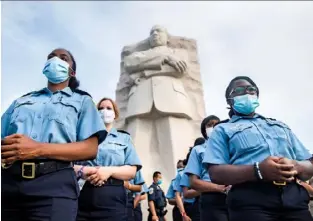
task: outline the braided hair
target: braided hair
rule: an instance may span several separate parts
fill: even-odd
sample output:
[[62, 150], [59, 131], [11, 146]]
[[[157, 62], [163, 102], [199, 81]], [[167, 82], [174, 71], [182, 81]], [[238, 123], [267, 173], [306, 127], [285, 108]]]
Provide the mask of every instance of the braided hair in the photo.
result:
[[257, 95], [259, 98], [259, 89], [255, 83], [252, 79], [246, 76], [238, 76], [234, 78], [233, 78], [230, 82], [227, 88], [226, 87], [225, 97], [227, 102], [230, 106], [229, 108], [230, 110], [228, 114], [230, 118], [234, 115], [235, 115], [235, 113], [231, 105], [230, 104], [230, 98], [229, 98], [231, 91], [233, 88], [234, 83], [239, 80], [246, 80], [248, 82], [257, 89]]

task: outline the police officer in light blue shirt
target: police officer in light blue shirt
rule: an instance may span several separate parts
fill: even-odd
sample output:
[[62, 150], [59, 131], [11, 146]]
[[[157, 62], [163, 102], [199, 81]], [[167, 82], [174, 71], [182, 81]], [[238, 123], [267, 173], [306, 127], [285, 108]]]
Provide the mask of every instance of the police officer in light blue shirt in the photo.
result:
[[142, 185], [141, 192], [138, 192], [134, 193], [134, 221], [142, 221], [143, 219], [142, 217], [141, 202], [147, 198], [147, 193], [150, 191], [145, 183]]
[[142, 186], [145, 182], [142, 175], [141, 170], [139, 172], [138, 170], [134, 178], [129, 181], [125, 181], [124, 184], [127, 190], [128, 200], [127, 208], [128, 214], [128, 221], [134, 221], [135, 218], [134, 213], [134, 199], [137, 193], [141, 194], [142, 188]]
[[[77, 221], [94, 220], [119, 221], [127, 221], [127, 197], [126, 190], [124, 187], [124, 182], [135, 177], [136, 172], [141, 169], [141, 163], [135, 150], [130, 136], [127, 132], [115, 129], [113, 125], [114, 120], [118, 118], [119, 114], [117, 106], [113, 100], [108, 98], [102, 98], [97, 106], [104, 123], [108, 132], [106, 140], [99, 145], [98, 152], [96, 159], [90, 161], [82, 162], [75, 166], [78, 169], [80, 177], [86, 180], [86, 182], [83, 187], [79, 199], [79, 209], [77, 219]], [[94, 169], [94, 171], [90, 171], [90, 169]]]
[[[166, 197], [168, 201], [169, 204], [174, 206], [173, 211], [172, 209], [172, 214], [173, 220], [177, 221], [181, 221], [182, 219], [181, 213], [180, 212], [177, 206], [175, 198], [175, 193], [174, 188], [173, 186], [175, 182], [175, 177], [171, 182], [167, 192]], [[177, 173], [178, 173], [183, 170], [184, 166], [183, 164], [183, 160], [179, 160], [177, 163]]]
[[27, 220], [54, 221], [66, 220], [75, 221], [77, 212], [77, 200], [79, 192], [72, 161], [92, 159], [96, 156], [98, 146], [104, 139], [107, 133], [96, 108], [89, 94], [77, 89], [79, 84], [76, 78], [76, 63], [72, 54], [64, 49], [56, 49], [49, 54], [42, 73], [48, 78], [48, 86], [43, 89], [29, 93], [15, 100], [2, 116], [1, 121], [1, 144], [2, 166], [1, 174], [2, 220], [13, 221]]
[[[201, 193], [200, 204], [200, 212], [201, 220], [220, 221], [228, 221], [228, 209], [226, 203], [226, 194], [227, 186], [215, 184], [211, 182], [207, 169], [202, 163], [206, 145], [204, 144], [196, 146], [192, 149], [188, 162], [185, 169], [185, 173], [189, 176], [189, 180], [191, 185], [193, 189]], [[210, 136], [214, 126], [220, 122], [219, 118], [213, 115], [210, 115], [203, 120], [201, 124], [201, 132], [204, 138], [208, 139]]]
[[311, 155], [286, 124], [276, 120], [265, 117], [254, 112], [259, 105], [259, 90], [257, 86], [250, 78], [241, 76], [233, 79], [227, 88], [225, 96], [231, 109], [229, 122], [221, 123], [215, 127], [207, 144], [203, 162], [208, 165], [209, 173], [213, 182], [232, 185], [228, 198], [229, 215], [231, 221], [243, 221], [247, 220], [262, 221], [275, 221], [284, 220], [311, 221], [312, 219], [308, 210], [309, 195], [304, 187], [295, 182], [295, 178], [303, 180], [309, 179], [313, 173], [313, 166], [311, 162]]
[[[181, 176], [179, 184], [182, 189], [182, 194], [184, 198], [184, 208], [186, 212], [187, 216], [191, 218], [191, 220], [197, 221], [200, 220], [199, 199], [200, 192], [196, 191], [192, 189], [191, 188], [188, 175], [187, 176], [186, 171], [185, 169]], [[188, 165], [192, 149], [202, 144], [206, 141], [202, 138], [197, 138], [196, 140], [193, 148], [191, 148], [184, 161], [184, 166]], [[186, 201], [192, 198], [192, 202]], [[176, 194], [177, 196], [177, 200], [179, 200], [178, 194]], [[186, 217], [182, 217], [185, 219], [186, 221]], [[182, 214], [184, 214], [182, 210]]]

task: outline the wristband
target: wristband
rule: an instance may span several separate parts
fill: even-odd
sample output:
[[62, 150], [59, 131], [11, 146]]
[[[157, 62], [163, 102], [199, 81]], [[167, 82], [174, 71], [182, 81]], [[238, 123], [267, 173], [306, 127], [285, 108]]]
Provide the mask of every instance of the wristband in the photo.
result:
[[263, 180], [263, 177], [260, 170], [259, 163], [260, 162], [256, 162], [255, 164], [254, 162], [254, 168], [255, 174], [257, 178], [259, 181]]
[[78, 170], [77, 174], [78, 178], [81, 178], [83, 175], [83, 170], [85, 166], [83, 166]]

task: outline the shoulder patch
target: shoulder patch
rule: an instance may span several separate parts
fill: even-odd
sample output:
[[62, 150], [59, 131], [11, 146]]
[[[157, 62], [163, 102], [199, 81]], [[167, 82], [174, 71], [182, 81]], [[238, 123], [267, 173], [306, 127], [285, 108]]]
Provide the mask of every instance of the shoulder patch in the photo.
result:
[[126, 132], [128, 131], [122, 130], [117, 130], [118, 132], [130, 135], [130, 133]]
[[88, 93], [84, 91], [77, 89], [72, 89], [72, 91], [81, 95], [86, 95], [92, 98], [92, 96]]
[[154, 190], [154, 188], [149, 188], [149, 193], [150, 195], [153, 194]]
[[226, 120], [223, 120], [214, 125], [214, 127], [215, 127], [220, 124], [224, 123], [228, 123], [229, 121], [229, 119], [224, 119]]

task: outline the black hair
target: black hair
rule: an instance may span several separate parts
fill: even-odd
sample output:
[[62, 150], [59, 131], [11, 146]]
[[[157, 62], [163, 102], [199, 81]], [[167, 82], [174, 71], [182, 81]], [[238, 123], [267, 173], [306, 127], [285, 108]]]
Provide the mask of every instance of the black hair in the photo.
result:
[[[80, 85], [80, 83], [77, 79], [75, 75], [74, 77], [71, 77], [69, 81], [69, 87], [73, 90], [77, 89]], [[74, 57], [72, 53], [69, 51], [65, 49], [63, 49], [67, 51], [70, 56], [73, 63], [72, 68], [72, 69], [76, 74], [77, 65]]]
[[196, 139], [194, 143], [194, 146], [201, 145], [204, 143], [205, 143], [205, 139], [201, 137], [200, 137]]
[[[230, 82], [227, 88], [226, 87], [225, 97], [228, 105], [230, 102], [230, 98], [229, 100], [230, 93], [233, 88], [233, 85], [236, 81], [241, 80], [245, 80], [249, 82], [252, 86], [256, 87], [257, 91], [257, 95], [259, 98], [259, 89], [255, 83], [252, 79], [246, 76], [238, 76], [234, 78], [233, 78]], [[232, 107], [229, 108], [230, 110], [228, 114], [230, 118], [235, 114], [232, 108]]]
[[183, 160], [178, 160], [177, 164], [182, 163], [183, 163]]
[[153, 178], [155, 178], [160, 174], [162, 173], [158, 171], [155, 171], [153, 174]]
[[213, 115], [211, 115], [203, 119], [202, 123], [201, 124], [201, 128], [200, 126], [201, 133], [206, 140], [208, 137], [206, 131], [206, 126], [210, 121], [215, 120], [219, 122], [220, 122], [220, 120], [217, 116]]
[[189, 151], [186, 156], [186, 159], [183, 160], [183, 164], [185, 167], [188, 163], [191, 152], [193, 148], [194, 147], [190, 147], [189, 150]]

